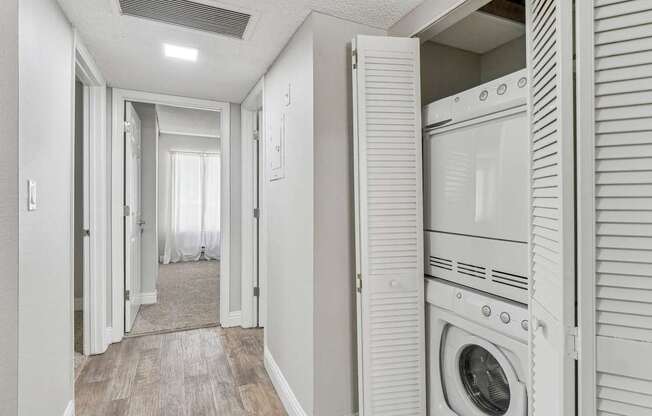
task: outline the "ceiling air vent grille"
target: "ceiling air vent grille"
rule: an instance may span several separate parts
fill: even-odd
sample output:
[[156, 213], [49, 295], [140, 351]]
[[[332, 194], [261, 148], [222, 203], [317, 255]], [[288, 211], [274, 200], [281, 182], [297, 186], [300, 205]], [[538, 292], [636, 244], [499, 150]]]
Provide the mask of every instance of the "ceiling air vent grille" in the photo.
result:
[[241, 39], [245, 38], [246, 31], [252, 17], [250, 14], [186, 0], [118, 0], [122, 14], [143, 18], [189, 28]]

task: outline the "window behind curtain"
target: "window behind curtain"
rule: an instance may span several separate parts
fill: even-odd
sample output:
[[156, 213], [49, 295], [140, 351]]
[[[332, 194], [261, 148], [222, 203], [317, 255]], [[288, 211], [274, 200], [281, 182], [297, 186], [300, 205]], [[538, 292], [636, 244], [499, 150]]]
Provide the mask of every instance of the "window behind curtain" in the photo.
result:
[[216, 154], [170, 152], [171, 167], [168, 194], [169, 205], [166, 237], [164, 254], [162, 259], [163, 263], [198, 260], [202, 254], [209, 259], [219, 259], [221, 238], [220, 229], [220, 156]]

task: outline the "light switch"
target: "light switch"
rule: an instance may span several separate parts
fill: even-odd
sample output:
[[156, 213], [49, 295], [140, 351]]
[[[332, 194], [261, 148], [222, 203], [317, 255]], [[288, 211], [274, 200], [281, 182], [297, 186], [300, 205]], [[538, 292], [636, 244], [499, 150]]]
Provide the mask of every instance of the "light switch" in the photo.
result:
[[28, 180], [28, 211], [33, 211], [37, 209], [37, 194], [36, 196], [37, 189], [36, 182], [32, 180]]

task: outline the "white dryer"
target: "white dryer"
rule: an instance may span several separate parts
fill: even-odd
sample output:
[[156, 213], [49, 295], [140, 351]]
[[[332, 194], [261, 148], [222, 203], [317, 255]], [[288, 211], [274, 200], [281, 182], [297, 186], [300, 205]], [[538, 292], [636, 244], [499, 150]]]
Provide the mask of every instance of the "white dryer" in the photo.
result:
[[527, 92], [527, 71], [522, 70], [450, 97], [435, 102], [424, 107], [424, 186], [425, 270], [427, 275], [447, 280], [523, 303], [527, 303], [528, 278], [527, 261], [529, 198], [528, 154], [529, 148], [528, 121], [526, 104]]
[[528, 351], [527, 347], [528, 327], [528, 309], [523, 305], [437, 279], [426, 278], [426, 292], [428, 331], [428, 396], [430, 416], [526, 416], [528, 405]]

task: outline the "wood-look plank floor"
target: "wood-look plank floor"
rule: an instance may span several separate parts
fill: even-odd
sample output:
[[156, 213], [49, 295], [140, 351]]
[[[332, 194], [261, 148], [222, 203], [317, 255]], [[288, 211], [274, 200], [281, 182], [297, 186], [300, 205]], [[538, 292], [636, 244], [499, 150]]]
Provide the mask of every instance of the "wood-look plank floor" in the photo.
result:
[[264, 368], [263, 355], [262, 330], [233, 328], [227, 329], [216, 327], [189, 331], [129, 338], [118, 344], [111, 345], [105, 354], [89, 358], [77, 380], [75, 394], [77, 416], [257, 416], [287, 416]]

